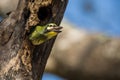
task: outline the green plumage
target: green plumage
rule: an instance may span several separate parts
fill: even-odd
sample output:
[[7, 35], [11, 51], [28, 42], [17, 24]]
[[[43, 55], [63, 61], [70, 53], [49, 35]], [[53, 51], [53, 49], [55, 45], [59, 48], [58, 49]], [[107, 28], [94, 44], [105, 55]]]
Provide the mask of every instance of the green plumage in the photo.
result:
[[48, 24], [44, 26], [36, 26], [34, 30], [33, 30], [29, 36], [29, 40], [31, 41], [33, 45], [39, 45], [44, 42], [52, 38], [57, 35], [60, 31], [60, 29], [63, 27], [59, 27], [55, 24], [53, 23], [49, 23], [51, 24]]

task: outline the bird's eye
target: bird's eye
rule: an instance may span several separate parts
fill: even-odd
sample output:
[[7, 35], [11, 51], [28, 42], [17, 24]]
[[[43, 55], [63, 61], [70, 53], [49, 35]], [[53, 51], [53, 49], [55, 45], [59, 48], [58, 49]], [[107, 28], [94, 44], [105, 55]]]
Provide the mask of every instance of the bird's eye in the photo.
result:
[[55, 27], [57, 25], [53, 24], [48, 24], [47, 27]]
[[49, 24], [49, 27], [53, 27], [52, 23], [50, 26]]
[[49, 24], [48, 27], [53, 27], [53, 25]]

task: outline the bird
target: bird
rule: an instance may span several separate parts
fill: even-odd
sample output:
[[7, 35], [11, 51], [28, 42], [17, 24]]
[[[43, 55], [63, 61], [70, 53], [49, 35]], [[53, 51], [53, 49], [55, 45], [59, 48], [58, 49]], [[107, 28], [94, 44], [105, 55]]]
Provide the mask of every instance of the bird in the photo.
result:
[[60, 30], [64, 27], [58, 26], [54, 23], [50, 23], [48, 24], [47, 24], [43, 26], [39, 26], [39, 25], [35, 27], [36, 28], [31, 31], [33, 32], [30, 32], [29, 39], [33, 45], [39, 45], [54, 37], [59, 33], [62, 31]]

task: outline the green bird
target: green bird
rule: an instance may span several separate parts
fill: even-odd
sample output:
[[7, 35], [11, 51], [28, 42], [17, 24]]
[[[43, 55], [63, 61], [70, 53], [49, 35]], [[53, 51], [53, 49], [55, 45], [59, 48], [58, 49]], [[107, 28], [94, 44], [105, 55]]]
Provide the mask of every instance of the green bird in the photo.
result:
[[31, 41], [33, 45], [39, 45], [44, 42], [52, 38], [57, 35], [57, 34], [61, 32], [60, 30], [63, 28], [60, 26], [58, 26], [54, 23], [50, 23], [44, 26], [36, 26], [34, 30], [33, 30], [29, 36], [29, 40]]

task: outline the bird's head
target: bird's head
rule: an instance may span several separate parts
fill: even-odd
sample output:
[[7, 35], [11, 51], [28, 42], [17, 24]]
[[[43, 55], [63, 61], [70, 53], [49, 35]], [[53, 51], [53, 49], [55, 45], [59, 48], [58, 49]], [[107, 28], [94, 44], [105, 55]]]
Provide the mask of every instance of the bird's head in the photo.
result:
[[46, 28], [47, 32], [53, 31], [54, 32], [58, 32], [56, 33], [62, 32], [60, 30], [64, 27], [58, 26], [54, 23], [50, 23], [46, 25]]

